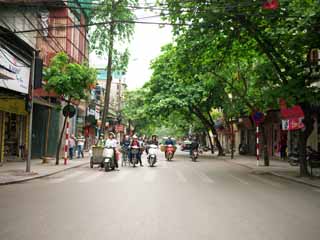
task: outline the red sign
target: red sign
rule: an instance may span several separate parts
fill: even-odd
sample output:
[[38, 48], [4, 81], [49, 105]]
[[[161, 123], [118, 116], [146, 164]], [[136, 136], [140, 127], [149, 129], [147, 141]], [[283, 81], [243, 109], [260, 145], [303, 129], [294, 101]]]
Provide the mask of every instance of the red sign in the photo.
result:
[[117, 124], [115, 127], [116, 132], [124, 132], [124, 125], [121, 124]]
[[285, 119], [298, 118], [302, 118], [304, 117], [304, 113], [302, 109], [299, 105], [296, 105], [290, 108], [285, 108], [280, 110], [282, 118]]
[[294, 118], [290, 119], [282, 120], [282, 130], [287, 130], [289, 131], [296, 130], [304, 128], [304, 126], [303, 121], [302, 123], [303, 118]]
[[302, 109], [299, 105], [297, 105], [290, 108], [284, 108], [280, 110], [281, 114], [282, 119], [283, 117], [282, 124], [282, 129], [291, 131], [292, 130], [296, 130], [304, 128], [304, 125], [302, 121], [304, 117], [304, 113]]

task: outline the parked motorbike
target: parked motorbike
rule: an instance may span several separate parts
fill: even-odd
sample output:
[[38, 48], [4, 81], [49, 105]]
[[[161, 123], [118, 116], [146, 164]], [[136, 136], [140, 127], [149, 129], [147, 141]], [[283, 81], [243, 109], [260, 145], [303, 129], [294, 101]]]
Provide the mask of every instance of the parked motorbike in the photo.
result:
[[248, 153], [248, 145], [246, 144], [240, 143], [239, 148], [239, 153], [240, 155], [244, 155]]
[[299, 163], [299, 154], [297, 149], [295, 149], [295, 150], [289, 153], [288, 158], [289, 163], [291, 166], [295, 166], [299, 165], [300, 161]]
[[105, 170], [107, 172], [115, 169], [115, 162], [116, 160], [114, 154], [114, 149], [111, 147], [105, 147], [103, 151], [103, 159], [102, 166]]
[[197, 149], [193, 149], [191, 154], [191, 158], [193, 162], [196, 162], [199, 155], [199, 153]]
[[147, 156], [148, 162], [150, 167], [153, 167], [157, 160], [157, 149], [158, 149], [157, 145], [154, 145], [152, 144], [148, 146], [148, 158]]
[[170, 144], [171, 145], [167, 145], [166, 148], [165, 152], [165, 156], [167, 160], [167, 161], [171, 161], [174, 155], [175, 150], [174, 146]]

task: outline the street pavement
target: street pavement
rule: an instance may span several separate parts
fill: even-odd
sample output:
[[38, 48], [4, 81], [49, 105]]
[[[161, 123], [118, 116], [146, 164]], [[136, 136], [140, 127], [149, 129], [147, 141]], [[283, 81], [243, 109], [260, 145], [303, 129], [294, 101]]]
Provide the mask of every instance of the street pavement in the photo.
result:
[[272, 240], [296, 239], [313, 240], [320, 240], [320, 189], [311, 187], [267, 174], [254, 172], [247, 168], [215, 157], [203, 156], [196, 162], [191, 162], [186, 153], [178, 152], [172, 163], [165, 161], [162, 152], [157, 167], [149, 168], [144, 155], [144, 167], [122, 167], [120, 171], [105, 172], [96, 167], [92, 169], [87, 165], [47, 177], [19, 184], [0, 186], [0, 240], [36, 240], [40, 239], [57, 240], [103, 240], [107, 239], [136, 240], [210, 240], [214, 239], [221, 240]]

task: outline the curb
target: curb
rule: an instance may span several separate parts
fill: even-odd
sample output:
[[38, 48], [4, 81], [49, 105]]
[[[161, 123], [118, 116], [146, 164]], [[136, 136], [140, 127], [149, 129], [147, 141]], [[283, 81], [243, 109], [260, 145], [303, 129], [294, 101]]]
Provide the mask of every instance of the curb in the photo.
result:
[[66, 171], [83, 166], [89, 163], [90, 162], [85, 162], [87, 163], [82, 163], [78, 165], [70, 167], [63, 169], [62, 169], [49, 173], [37, 176], [24, 179], [16, 180], [6, 182], [2, 182], [1, 181], [0, 186], [21, 183], [33, 180], [39, 179], [50, 176]]
[[[320, 186], [310, 183], [288, 176], [276, 173], [277, 172], [263, 172], [261, 173], [272, 175], [283, 179], [288, 180], [311, 187], [319, 188], [320, 190]], [[253, 168], [244, 164], [239, 163], [228, 160], [223, 160], [229, 163], [234, 164], [247, 168], [251, 170], [255, 170], [255, 168]]]

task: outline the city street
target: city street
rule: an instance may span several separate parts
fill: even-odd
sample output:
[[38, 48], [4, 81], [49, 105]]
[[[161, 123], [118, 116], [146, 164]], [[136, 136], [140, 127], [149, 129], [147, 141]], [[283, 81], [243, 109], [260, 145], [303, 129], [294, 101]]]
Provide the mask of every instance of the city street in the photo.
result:
[[156, 240], [160, 239], [185, 240], [229, 239], [234, 240], [262, 240], [303, 239], [308, 240], [320, 238], [320, 189], [314, 188], [265, 174], [255, 174], [247, 168], [214, 157], [204, 156], [197, 162], [191, 162], [186, 152], [179, 152], [171, 163], [163, 160], [163, 152], [155, 168], [148, 168], [144, 154], [144, 167], [122, 167], [121, 170], [107, 173], [96, 168], [92, 169], [87, 165], [48, 177], [19, 184], [0, 186], [0, 240], [38, 240], [42, 239], [95, 240], [115, 239]]

